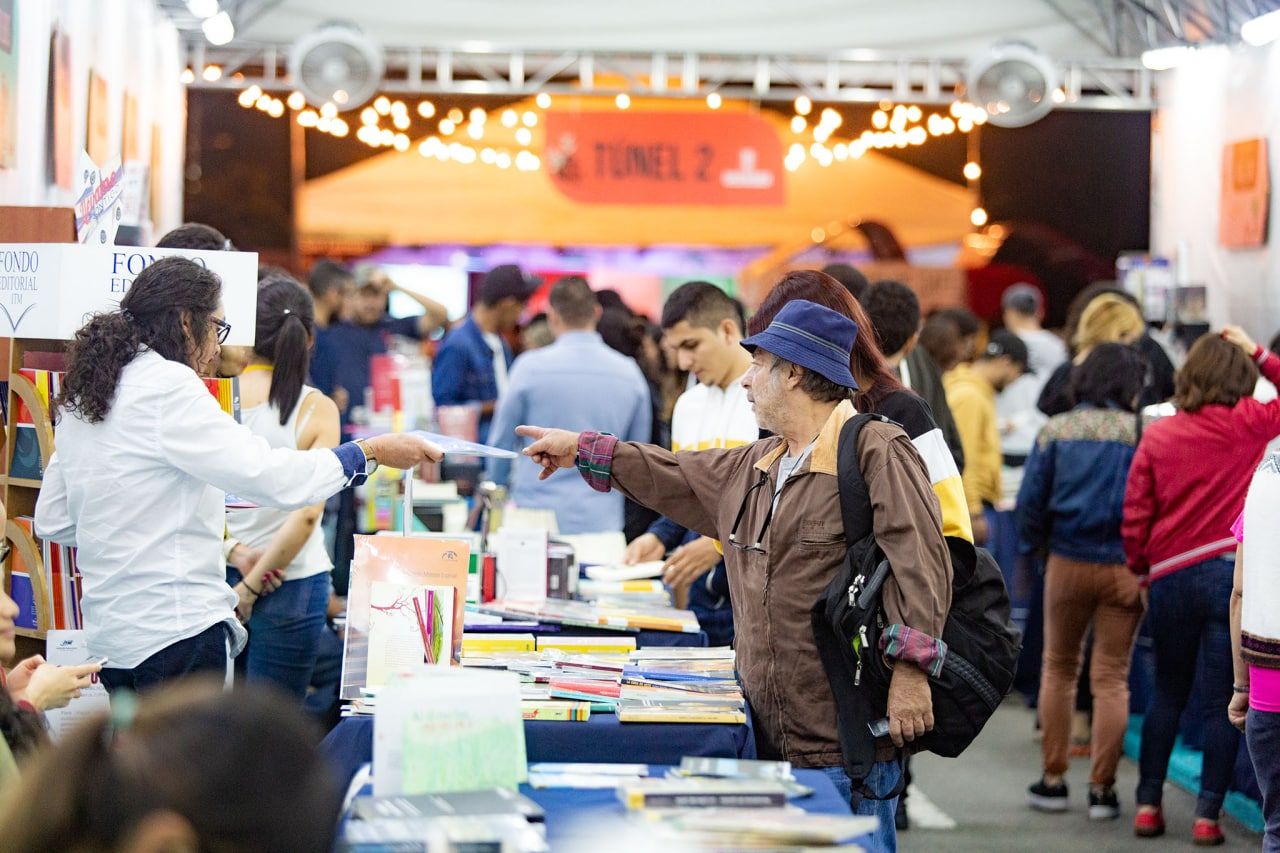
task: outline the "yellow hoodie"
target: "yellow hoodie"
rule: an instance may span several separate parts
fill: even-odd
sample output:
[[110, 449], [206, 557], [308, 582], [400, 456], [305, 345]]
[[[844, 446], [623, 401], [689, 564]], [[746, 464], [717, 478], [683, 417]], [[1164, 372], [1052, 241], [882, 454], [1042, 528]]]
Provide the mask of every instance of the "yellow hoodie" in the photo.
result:
[[987, 380], [973, 371], [969, 364], [960, 364], [942, 377], [948, 403], [954, 416], [965, 456], [965, 467], [961, 477], [971, 514], [980, 513], [983, 503], [998, 504], [1001, 498], [1001, 471], [1002, 457], [995, 405], [995, 390]]

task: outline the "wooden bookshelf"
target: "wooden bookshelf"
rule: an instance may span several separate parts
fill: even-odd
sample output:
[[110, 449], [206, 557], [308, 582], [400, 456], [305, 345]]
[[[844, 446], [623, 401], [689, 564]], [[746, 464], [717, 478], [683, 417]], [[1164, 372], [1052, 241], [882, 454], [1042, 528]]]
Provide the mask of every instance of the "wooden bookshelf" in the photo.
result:
[[[4, 532], [15, 554], [21, 557], [30, 572], [37, 624], [35, 629], [17, 629], [18, 636], [28, 641], [20, 650], [20, 655], [43, 651], [43, 641], [53, 619], [51, 592], [46, 583], [41, 552], [33, 537], [13, 518], [33, 515], [41, 484], [39, 480], [9, 476], [16, 439], [16, 405], [20, 399], [31, 413], [36, 429], [42, 470], [53, 453], [53, 427], [48, 411], [32, 383], [19, 373], [31, 353], [61, 354], [65, 352], [64, 341], [0, 338], [0, 354], [3, 358], [3, 372], [8, 384], [3, 452], [0, 456], [3, 498], [8, 517]], [[68, 208], [28, 207], [0, 207], [0, 243], [76, 243], [74, 212]], [[6, 593], [12, 592], [12, 555], [3, 565], [3, 582]]]

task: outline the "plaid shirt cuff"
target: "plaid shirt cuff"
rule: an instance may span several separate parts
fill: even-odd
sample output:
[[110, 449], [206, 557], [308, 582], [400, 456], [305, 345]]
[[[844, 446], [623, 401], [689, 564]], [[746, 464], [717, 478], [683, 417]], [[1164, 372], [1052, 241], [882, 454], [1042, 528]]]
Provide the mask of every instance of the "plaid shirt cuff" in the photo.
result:
[[601, 492], [609, 492], [611, 488], [611, 467], [614, 450], [619, 440], [614, 436], [606, 433], [582, 432], [579, 439], [576, 465], [583, 478], [592, 489]]
[[913, 663], [932, 677], [937, 677], [941, 674], [947, 652], [947, 647], [944, 641], [904, 625], [895, 623], [887, 627], [880, 635], [880, 651], [889, 658]]

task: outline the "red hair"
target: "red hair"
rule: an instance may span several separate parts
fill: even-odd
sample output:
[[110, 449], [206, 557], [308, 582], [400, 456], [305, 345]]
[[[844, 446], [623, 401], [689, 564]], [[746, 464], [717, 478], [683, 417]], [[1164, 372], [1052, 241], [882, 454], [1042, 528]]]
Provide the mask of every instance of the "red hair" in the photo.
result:
[[889, 366], [879, 348], [871, 322], [858, 302], [843, 285], [829, 275], [815, 270], [801, 270], [788, 273], [773, 287], [748, 323], [748, 333], [754, 335], [764, 330], [787, 302], [796, 299], [807, 300], [831, 309], [851, 319], [859, 328], [850, 357], [850, 370], [860, 386], [854, 401], [856, 406], [862, 412], [875, 412], [888, 394], [906, 389]]

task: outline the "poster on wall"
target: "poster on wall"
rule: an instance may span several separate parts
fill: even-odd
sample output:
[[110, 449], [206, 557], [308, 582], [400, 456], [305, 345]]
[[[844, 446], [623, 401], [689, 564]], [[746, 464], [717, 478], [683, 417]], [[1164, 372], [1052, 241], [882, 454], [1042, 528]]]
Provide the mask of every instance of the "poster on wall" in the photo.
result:
[[106, 79], [94, 71], [90, 71], [89, 95], [86, 120], [87, 134], [87, 144], [86, 149], [91, 159], [96, 163], [104, 163], [112, 156], [112, 148], [110, 134], [109, 89]]
[[67, 191], [72, 189], [74, 170], [74, 161], [78, 148], [72, 139], [72, 103], [70, 70], [71, 66], [71, 46], [69, 36], [55, 27], [51, 36], [49, 59], [49, 78], [47, 110], [47, 137], [50, 142], [47, 149], [47, 170], [49, 183]]
[[1224, 146], [1222, 169], [1219, 241], [1226, 248], [1251, 248], [1265, 244], [1269, 210], [1269, 176], [1267, 154], [1267, 139], [1255, 138], [1230, 143]]
[[161, 155], [162, 141], [161, 129], [159, 124], [152, 124], [151, 129], [151, 137], [149, 179], [149, 217], [153, 225], [159, 225], [162, 199], [160, 181], [162, 161]]
[[17, 79], [18, 69], [17, 46], [17, 13], [15, 0], [0, 0], [0, 169], [13, 169], [16, 165], [17, 102]]
[[124, 98], [124, 108], [122, 142], [122, 158], [125, 163], [136, 162], [140, 159], [141, 148], [140, 129], [138, 123], [138, 99], [134, 93], [126, 90]]

